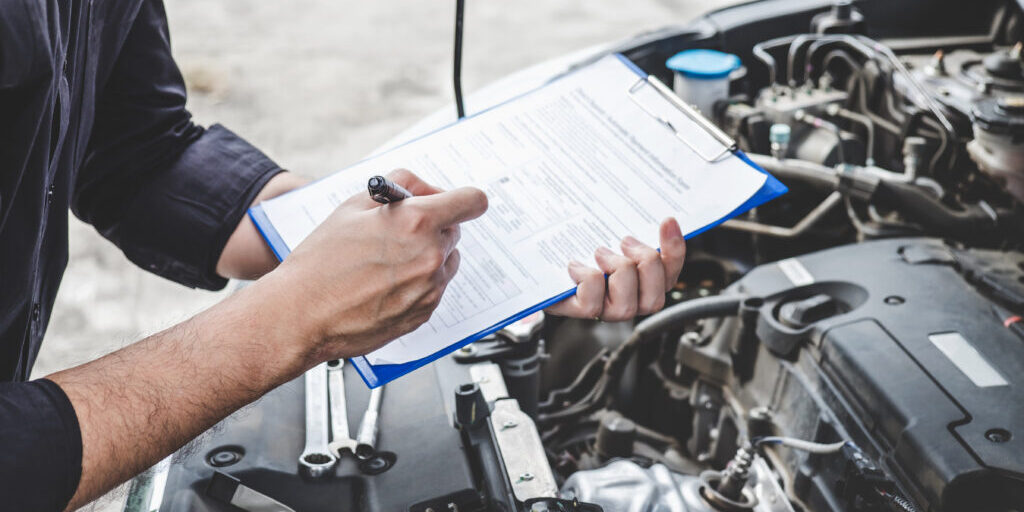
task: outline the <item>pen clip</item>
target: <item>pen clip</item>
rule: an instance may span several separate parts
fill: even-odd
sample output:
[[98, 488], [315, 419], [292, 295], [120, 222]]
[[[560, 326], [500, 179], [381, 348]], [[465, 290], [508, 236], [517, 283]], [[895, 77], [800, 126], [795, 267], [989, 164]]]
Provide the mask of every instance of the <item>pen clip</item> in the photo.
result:
[[[687, 145], [691, 150], [708, 163], [714, 163], [738, 149], [736, 142], [694, 108], [683, 101], [670, 89], [654, 76], [641, 77], [629, 89], [628, 93], [633, 101], [644, 111], [672, 131], [680, 141]], [[666, 100], [678, 109], [724, 147], [721, 151], [710, 154], [702, 151], [683, 136], [673, 124], [638, 100], [636, 94], [645, 85], [650, 85]]]

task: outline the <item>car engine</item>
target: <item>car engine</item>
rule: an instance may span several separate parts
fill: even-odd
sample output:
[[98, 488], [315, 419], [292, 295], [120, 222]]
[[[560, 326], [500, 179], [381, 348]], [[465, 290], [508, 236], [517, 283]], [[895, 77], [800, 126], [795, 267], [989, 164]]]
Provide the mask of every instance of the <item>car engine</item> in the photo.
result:
[[[683, 27], [644, 34], [612, 48], [667, 84], [673, 80], [665, 60], [683, 49], [706, 48], [738, 55], [743, 66], [731, 75], [728, 93], [706, 113], [753, 161], [788, 185], [790, 193], [689, 242], [685, 269], [662, 312], [628, 323], [605, 323], [534, 315], [387, 386], [381, 412], [380, 442], [388, 454], [366, 462], [344, 461], [329, 482], [307, 482], [296, 472], [295, 459], [302, 446], [302, 382], [292, 382], [242, 411], [133, 486], [131, 510], [230, 510], [205, 490], [213, 472], [222, 471], [298, 510], [472, 511], [476, 510], [685, 512], [1024, 511], [1024, 12], [1017, 1], [864, 1], [768, 0], [722, 9]], [[353, 372], [344, 376], [352, 392], [350, 424], [369, 396]]]

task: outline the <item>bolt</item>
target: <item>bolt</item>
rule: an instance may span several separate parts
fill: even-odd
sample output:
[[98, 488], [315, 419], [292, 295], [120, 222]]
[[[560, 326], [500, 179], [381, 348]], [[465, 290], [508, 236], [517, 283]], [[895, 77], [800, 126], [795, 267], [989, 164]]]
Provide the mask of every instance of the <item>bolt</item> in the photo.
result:
[[207, 461], [211, 466], [218, 467], [226, 467], [237, 463], [243, 458], [243, 453], [239, 452], [236, 448], [227, 447], [225, 448], [221, 448], [207, 456]]
[[518, 480], [517, 483], [522, 482], [526, 482], [531, 481], [535, 478], [533, 474], [529, 472], [525, 472], [520, 475]]
[[889, 296], [884, 299], [885, 304], [890, 305], [900, 305], [905, 303], [907, 301], [903, 297], [897, 296]]
[[681, 339], [684, 343], [695, 346], [700, 344], [701, 340], [700, 334], [694, 331], [690, 331], [685, 333], [684, 333]]
[[502, 425], [502, 430], [511, 429], [517, 427], [518, 425], [515, 421], [511, 420], [506, 420]]

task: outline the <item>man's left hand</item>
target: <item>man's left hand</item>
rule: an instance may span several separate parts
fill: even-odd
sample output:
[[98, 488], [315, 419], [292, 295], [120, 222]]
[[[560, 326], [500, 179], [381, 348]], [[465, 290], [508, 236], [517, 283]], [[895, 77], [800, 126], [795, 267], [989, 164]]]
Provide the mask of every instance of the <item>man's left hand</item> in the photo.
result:
[[666, 219], [660, 226], [660, 252], [631, 237], [624, 238], [621, 243], [621, 254], [604, 247], [597, 249], [595, 259], [599, 268], [593, 268], [576, 261], [569, 263], [569, 273], [578, 286], [575, 295], [545, 310], [547, 313], [571, 317], [618, 321], [628, 320], [638, 315], [647, 315], [658, 311], [664, 307], [666, 294], [676, 283], [684, 261], [686, 249], [685, 242], [678, 223], [673, 219]]

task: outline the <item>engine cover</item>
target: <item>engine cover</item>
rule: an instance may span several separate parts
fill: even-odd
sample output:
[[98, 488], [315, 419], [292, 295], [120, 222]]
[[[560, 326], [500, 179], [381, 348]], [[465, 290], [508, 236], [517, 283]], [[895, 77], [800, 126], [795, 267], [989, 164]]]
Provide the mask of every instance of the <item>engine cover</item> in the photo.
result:
[[[397, 454], [393, 467], [376, 475], [361, 471], [353, 455], [344, 456], [327, 477], [318, 481], [300, 477], [297, 459], [304, 444], [304, 384], [302, 376], [274, 390], [260, 400], [230, 416], [208, 433], [177, 454], [167, 474], [161, 497], [146, 497], [147, 502], [157, 504], [162, 512], [218, 512], [238, 509], [212, 498], [206, 490], [214, 470], [226, 472], [246, 485], [299, 511], [336, 510], [371, 512], [446, 510], [452, 507], [473, 511], [480, 500], [472, 466], [465, 453], [459, 434], [451, 425], [451, 395], [457, 384], [472, 381], [464, 369], [446, 359], [387, 385], [381, 407], [381, 427], [379, 438], [380, 448]], [[355, 433], [369, 399], [369, 391], [354, 371], [345, 371], [348, 423]], [[221, 463], [219, 454], [233, 454]]]
[[[897, 239], [839, 247], [756, 268], [735, 284], [732, 291], [763, 298], [754, 329], [760, 344], [745, 376], [741, 369], [737, 394], [747, 407], [766, 406], [773, 411], [776, 430], [783, 434], [817, 439], [848, 436], [877, 461], [908, 495], [928, 510], [1011, 510], [1024, 504], [1024, 339], [1011, 311], [1020, 314], [1024, 290], [1024, 254], [954, 249], [934, 239]], [[838, 473], [824, 479], [825, 464], [794, 455], [787, 462], [797, 479], [819, 480], [813, 485], [834, 486]]]

